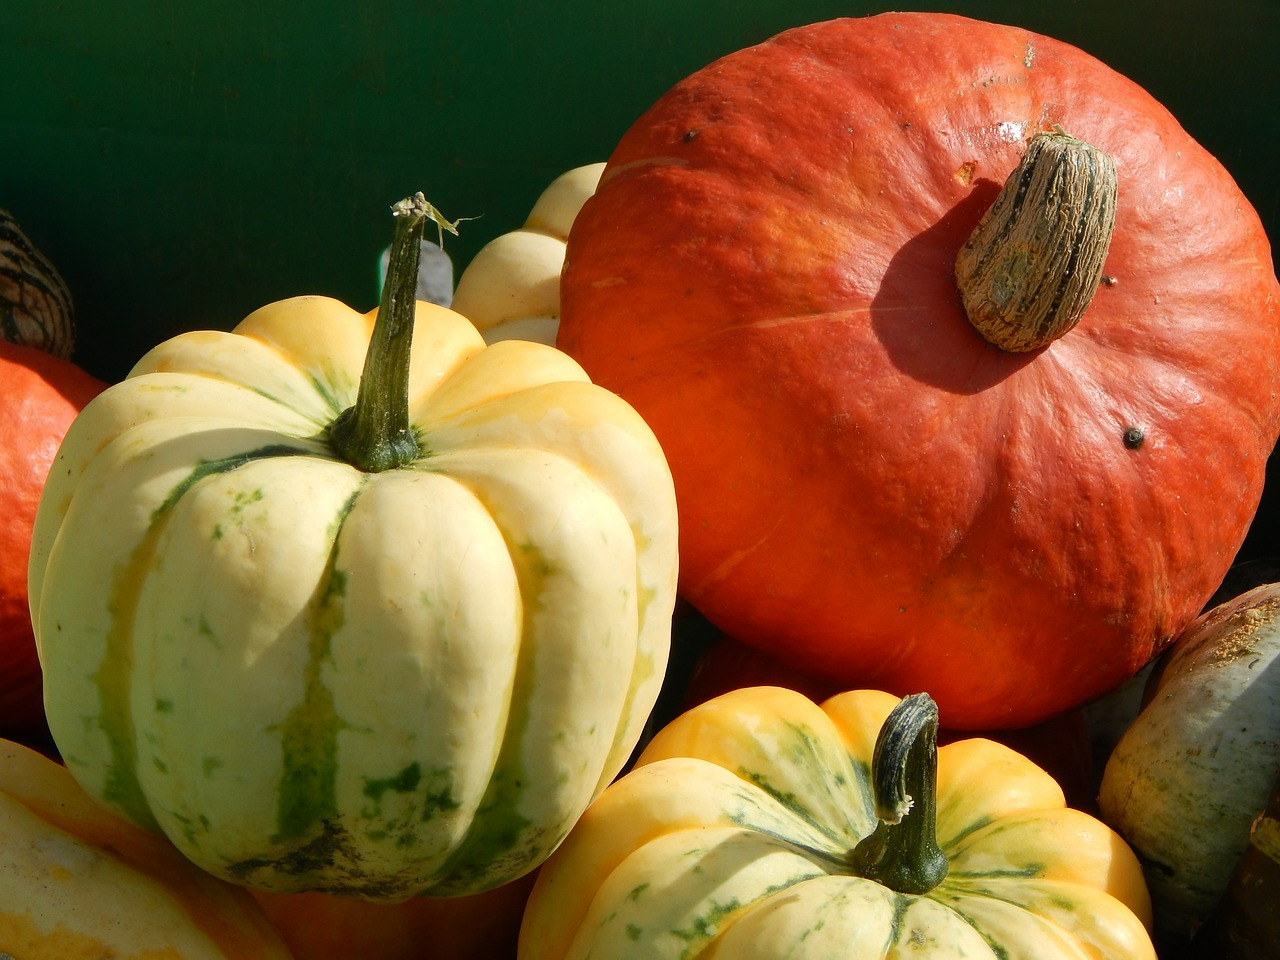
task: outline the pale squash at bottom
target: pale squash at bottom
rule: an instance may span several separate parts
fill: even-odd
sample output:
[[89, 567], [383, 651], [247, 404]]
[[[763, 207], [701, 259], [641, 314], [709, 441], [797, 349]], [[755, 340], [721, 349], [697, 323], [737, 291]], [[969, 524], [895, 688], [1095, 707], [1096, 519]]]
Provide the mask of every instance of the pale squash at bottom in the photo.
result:
[[1146, 705], [1126, 729], [1108, 759], [1100, 785], [1099, 804], [1103, 818], [1123, 836], [1145, 863], [1158, 932], [1176, 942], [1187, 942], [1214, 910], [1250, 840], [1250, 825], [1266, 808], [1280, 756], [1280, 583], [1262, 584], [1202, 614], [1157, 662], [1144, 691]]
[[[605, 791], [539, 873], [521, 931], [520, 960], [694, 960], [714, 957], [726, 960], [878, 960], [889, 957], [1025, 960], [1151, 960], [1150, 907], [1140, 867], [1122, 839], [1095, 818], [1064, 806], [1061, 789], [1043, 770], [1007, 747], [980, 738], [960, 741], [932, 750], [937, 718], [909, 750], [905, 781], [912, 800], [876, 814], [887, 793], [872, 775], [894, 767], [873, 759], [882, 725], [900, 708], [897, 698], [873, 690], [840, 694], [820, 706], [788, 689], [761, 687], [733, 691], [682, 714], [654, 738], [632, 771]], [[919, 839], [880, 843], [887, 853], [928, 846], [936, 817], [935, 855], [902, 862], [909, 885], [876, 858], [877, 843], [889, 834]]]
[[166, 840], [110, 815], [84, 793], [62, 766], [25, 746], [0, 740], [0, 955], [23, 960], [273, 960], [289, 960], [290, 954], [259, 907], [244, 890], [224, 883], [190, 865]]

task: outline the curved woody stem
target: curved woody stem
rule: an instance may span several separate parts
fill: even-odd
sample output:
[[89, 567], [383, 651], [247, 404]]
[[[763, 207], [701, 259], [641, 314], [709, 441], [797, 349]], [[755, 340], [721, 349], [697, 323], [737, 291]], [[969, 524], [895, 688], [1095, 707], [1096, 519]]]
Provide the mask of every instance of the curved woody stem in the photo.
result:
[[948, 874], [948, 862], [936, 839], [937, 705], [925, 692], [904, 698], [892, 711], [880, 731], [873, 756], [872, 778], [879, 824], [848, 853], [848, 864], [857, 875], [872, 880], [900, 893], [923, 894], [937, 886]]

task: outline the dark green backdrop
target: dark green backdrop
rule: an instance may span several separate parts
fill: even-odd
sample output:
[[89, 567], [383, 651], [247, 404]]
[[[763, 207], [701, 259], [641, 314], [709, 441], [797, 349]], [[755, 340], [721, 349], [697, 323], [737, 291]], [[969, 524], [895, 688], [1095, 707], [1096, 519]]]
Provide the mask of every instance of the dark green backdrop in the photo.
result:
[[[461, 268], [484, 242], [519, 223], [541, 188], [563, 169], [604, 158], [632, 119], [676, 80], [723, 54], [804, 22], [889, 9], [859, 0], [593, 0], [336, 0], [186, 3], [91, 0], [8, 0], [0, 36], [0, 199], [64, 273], [77, 300], [81, 365], [105, 379], [118, 379], [147, 346], [184, 328], [229, 327], [256, 306], [297, 293], [326, 293], [365, 310], [376, 303], [376, 256], [388, 238], [388, 204], [419, 188], [450, 216], [478, 216], [448, 248]], [[1148, 88], [1231, 170], [1275, 237], [1280, 204], [1280, 0], [954, 0], [907, 5], [1022, 25], [1076, 44]]]
[[[198, 3], [10, 0], [0, 35], [0, 200], [63, 270], [76, 298], [81, 325], [79, 362], [105, 378], [118, 378], [143, 349], [180, 328], [230, 325], [256, 306], [297, 293], [328, 293], [366, 310], [376, 302], [376, 256], [388, 235], [387, 205], [419, 188], [450, 216], [484, 215], [447, 246], [461, 267], [485, 240], [517, 225], [544, 184], [567, 167], [604, 158], [631, 120], [675, 81], [722, 54], [806, 21], [879, 12], [884, 6], [851, 0], [655, 0], [642, 4], [572, 0], [334, 0]], [[955, 0], [914, 5], [1021, 25], [1075, 43], [1150, 89], [1228, 167], [1271, 227], [1280, 207], [1280, 0], [1060, 0], [1053, 2]]]

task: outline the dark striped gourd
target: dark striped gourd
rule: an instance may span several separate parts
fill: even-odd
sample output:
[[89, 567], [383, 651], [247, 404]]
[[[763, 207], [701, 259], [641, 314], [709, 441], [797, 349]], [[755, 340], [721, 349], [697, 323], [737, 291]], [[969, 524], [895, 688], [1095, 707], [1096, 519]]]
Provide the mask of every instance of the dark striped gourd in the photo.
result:
[[8, 211], [0, 208], [0, 339], [39, 349], [68, 360], [74, 348], [73, 305], [69, 289], [52, 262], [38, 250]]

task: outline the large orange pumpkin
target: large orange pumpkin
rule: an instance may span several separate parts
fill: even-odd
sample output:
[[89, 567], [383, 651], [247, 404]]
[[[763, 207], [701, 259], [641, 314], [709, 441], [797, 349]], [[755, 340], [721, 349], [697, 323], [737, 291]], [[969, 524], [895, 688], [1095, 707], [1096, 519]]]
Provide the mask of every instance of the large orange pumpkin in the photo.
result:
[[[638, 410], [658, 435], [674, 474], [680, 511], [682, 594], [725, 632], [843, 685], [930, 691], [949, 725], [963, 728], [1028, 726], [1122, 683], [1198, 613], [1237, 553], [1260, 499], [1265, 462], [1280, 429], [1280, 291], [1260, 221], [1229, 175], [1148, 93], [1080, 50], [1025, 30], [941, 14], [891, 14], [803, 26], [719, 60], [675, 85], [625, 133], [568, 238], [558, 345]], [[989, 343], [969, 322], [955, 279], [955, 259], [1037, 133], [1058, 128], [1112, 156], [1118, 188], [1110, 246], [1079, 324], [1049, 344], [1014, 353]]]

